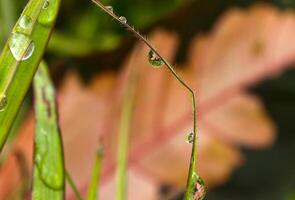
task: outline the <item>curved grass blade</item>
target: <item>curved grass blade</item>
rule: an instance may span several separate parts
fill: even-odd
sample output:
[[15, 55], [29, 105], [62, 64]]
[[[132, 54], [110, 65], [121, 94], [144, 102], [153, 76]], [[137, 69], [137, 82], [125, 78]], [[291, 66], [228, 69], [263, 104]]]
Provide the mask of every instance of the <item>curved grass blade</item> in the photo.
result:
[[35, 76], [34, 81], [35, 105], [36, 125], [35, 129], [34, 158], [34, 172], [33, 187], [32, 200], [44, 200], [48, 199], [53, 200], [60, 200], [64, 199], [65, 178], [65, 174], [63, 152], [62, 141], [58, 121], [58, 117], [55, 98], [55, 91], [48, 74], [47, 67], [44, 62], [41, 62], [40, 66]]
[[119, 134], [117, 156], [117, 160], [116, 183], [116, 200], [123, 200], [127, 199], [127, 173], [128, 157], [130, 130], [131, 123], [134, 105], [135, 95], [138, 78], [138, 68], [134, 68], [129, 76], [127, 90], [123, 100], [122, 108], [119, 125]]
[[[197, 122], [196, 101], [195, 94], [191, 87], [180, 77], [174, 68], [155, 48], [149, 41], [149, 40], [140, 34], [140, 32], [136, 31], [134, 27], [129, 24], [124, 16], [120, 16], [116, 14], [111, 6], [106, 6], [99, 0], [93, 0], [91, 1], [100, 7], [103, 11], [109, 15], [118, 22], [125, 28], [134, 35], [141, 41], [145, 43], [150, 49], [151, 55], [156, 58], [157, 62], [164, 64], [178, 82], [186, 89], [189, 94], [191, 98], [192, 105], [193, 121], [193, 138], [192, 149], [191, 153], [189, 170], [188, 174], [186, 190], [184, 200], [203, 200], [206, 194], [204, 182], [202, 180], [197, 174], [197, 146], [196, 148], [197, 140]], [[202, 188], [202, 194], [198, 189]], [[157, 64], [157, 69], [159, 66]]]
[[96, 153], [96, 158], [95, 163], [93, 169], [91, 180], [88, 190], [87, 196], [87, 200], [97, 200], [99, 199], [97, 190], [98, 190], [99, 181], [100, 181], [101, 170], [101, 166], [103, 155], [103, 149], [101, 148], [102, 149], [98, 149]]
[[24, 10], [14, 28], [0, 56], [0, 153], [2, 150], [10, 129], [18, 111], [31, 83], [35, 72], [39, 64], [42, 57], [54, 25], [57, 14], [59, 8], [60, 0], [30, 0]]

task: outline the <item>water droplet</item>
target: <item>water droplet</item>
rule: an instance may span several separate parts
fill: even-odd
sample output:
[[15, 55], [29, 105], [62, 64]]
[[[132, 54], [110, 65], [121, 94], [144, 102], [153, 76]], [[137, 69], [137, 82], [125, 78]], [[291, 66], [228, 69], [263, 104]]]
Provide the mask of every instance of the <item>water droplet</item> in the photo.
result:
[[51, 1], [47, 0], [44, 2], [43, 8], [42, 6], [43, 9], [47, 9], [49, 6], [50, 2]]
[[114, 11], [112, 6], [106, 6], [105, 8], [112, 13], [114, 12]]
[[26, 60], [31, 57], [34, 51], [35, 47], [35, 46], [34, 42], [31, 42], [24, 55], [22, 60]]
[[148, 59], [151, 65], [156, 68], [160, 68], [164, 63], [164, 61], [160, 58], [159, 57], [153, 50], [150, 50], [148, 54]]
[[42, 10], [38, 18], [38, 23], [46, 27], [48, 27], [52, 25], [55, 21], [59, 4], [54, 0], [55, 1], [47, 0], [43, 3]]
[[4, 111], [6, 107], [8, 102], [7, 99], [6, 95], [4, 94], [5, 95], [1, 95], [0, 98], [0, 112]]
[[26, 60], [31, 57], [34, 51], [35, 47], [34, 43], [27, 35], [20, 33], [13, 33], [9, 40], [9, 47], [11, 52], [13, 56], [17, 61], [21, 61]]
[[24, 29], [26, 29], [30, 26], [32, 26], [32, 22], [33, 23], [30, 17], [29, 17], [25, 15], [21, 16], [21, 17], [19, 21], [19, 26]]
[[194, 135], [192, 131], [191, 133], [187, 134], [186, 138], [186, 142], [190, 144], [192, 144], [194, 140]]
[[126, 24], [127, 23], [127, 19], [123, 16], [120, 16], [119, 19], [121, 22], [122, 23]]
[[197, 181], [195, 185], [194, 198], [194, 200], [204, 200], [206, 195], [207, 191], [204, 181], [198, 176]]

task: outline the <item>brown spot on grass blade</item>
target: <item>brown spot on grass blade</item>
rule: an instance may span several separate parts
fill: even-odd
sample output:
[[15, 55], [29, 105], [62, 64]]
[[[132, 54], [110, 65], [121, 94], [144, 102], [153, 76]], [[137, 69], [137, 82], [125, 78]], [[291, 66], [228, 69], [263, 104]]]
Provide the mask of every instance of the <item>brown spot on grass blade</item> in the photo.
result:
[[48, 74], [47, 67], [44, 62], [42, 62], [34, 79], [35, 105], [36, 122], [35, 133], [34, 158], [34, 170], [33, 189], [32, 200], [41, 200], [45, 199], [60, 200], [64, 199], [65, 174], [62, 141], [58, 121], [58, 116], [56, 107], [55, 94], [54, 89]]
[[49, 119], [51, 116], [51, 108], [50, 103], [47, 98], [46, 95], [46, 90], [45, 92], [46, 88], [44, 87], [42, 87], [42, 97], [43, 101], [46, 105], [47, 109], [47, 115]]

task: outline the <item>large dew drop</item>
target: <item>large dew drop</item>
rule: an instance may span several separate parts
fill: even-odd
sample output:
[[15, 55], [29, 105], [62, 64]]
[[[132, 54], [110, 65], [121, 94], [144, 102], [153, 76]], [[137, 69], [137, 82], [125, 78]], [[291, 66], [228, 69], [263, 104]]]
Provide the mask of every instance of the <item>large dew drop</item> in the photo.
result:
[[35, 46], [34, 42], [31, 42], [24, 55], [22, 59], [22, 60], [26, 60], [31, 57], [34, 51], [35, 47]]
[[0, 96], [0, 112], [3, 112], [4, 111], [6, 107], [8, 102], [7, 103], [7, 98], [5, 94], [4, 94]]
[[19, 21], [19, 26], [23, 29], [28, 29], [29, 27], [33, 25], [32, 19], [28, 16], [25, 15], [21, 16], [21, 17]]
[[149, 62], [152, 66], [156, 68], [160, 68], [164, 63], [164, 61], [160, 58], [159, 57], [153, 50], [150, 50], [148, 54], [148, 58]]
[[10, 39], [9, 40], [9, 48], [13, 56], [17, 61], [21, 61], [26, 60], [31, 57], [34, 51], [35, 47], [34, 43], [27, 35], [20, 33], [13, 33]]
[[119, 19], [121, 23], [126, 24], [127, 22], [127, 21], [126, 17], [122, 16], [120, 16]]
[[204, 181], [198, 176], [197, 183], [196, 181], [194, 195], [194, 200], [204, 200], [206, 195], [207, 191]]

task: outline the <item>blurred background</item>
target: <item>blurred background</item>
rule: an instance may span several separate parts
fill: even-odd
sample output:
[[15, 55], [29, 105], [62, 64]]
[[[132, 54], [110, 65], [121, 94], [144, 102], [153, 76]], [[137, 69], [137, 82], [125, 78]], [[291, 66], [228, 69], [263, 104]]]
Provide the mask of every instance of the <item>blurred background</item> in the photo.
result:
[[[125, 16], [130, 24], [150, 39], [156, 47], [175, 67], [196, 92], [199, 118], [198, 171], [208, 187], [207, 200], [295, 200], [295, 86], [295, 0], [218, 0], [103, 0], [104, 5], [112, 5], [116, 13]], [[128, 188], [129, 199], [141, 199], [145, 200], [163, 199], [176, 200], [181, 199], [185, 188], [191, 145], [184, 140], [192, 129], [192, 119], [190, 100], [186, 92], [165, 68], [153, 69], [147, 61], [148, 48], [144, 47], [136, 38], [102, 11], [90, 1], [63, 0], [56, 25], [44, 57], [50, 67], [52, 77], [57, 89], [61, 126], [64, 142], [66, 165], [82, 193], [86, 192], [96, 149], [102, 144], [106, 147], [100, 192], [101, 199], [114, 199], [114, 180], [119, 122], [125, 94], [129, 87], [136, 87], [133, 116], [131, 120], [128, 176], [129, 180]], [[34, 121], [32, 106], [32, 92], [30, 91], [24, 103], [10, 135], [9, 142], [0, 158], [0, 199], [22, 199], [30, 189], [30, 179], [32, 159]], [[23, 0], [0, 0], [0, 47], [2, 48], [11, 30], [27, 1]], [[136, 82], [129, 82], [129, 75], [137, 76]], [[66, 199], [74, 199], [72, 192], [68, 190]]]

